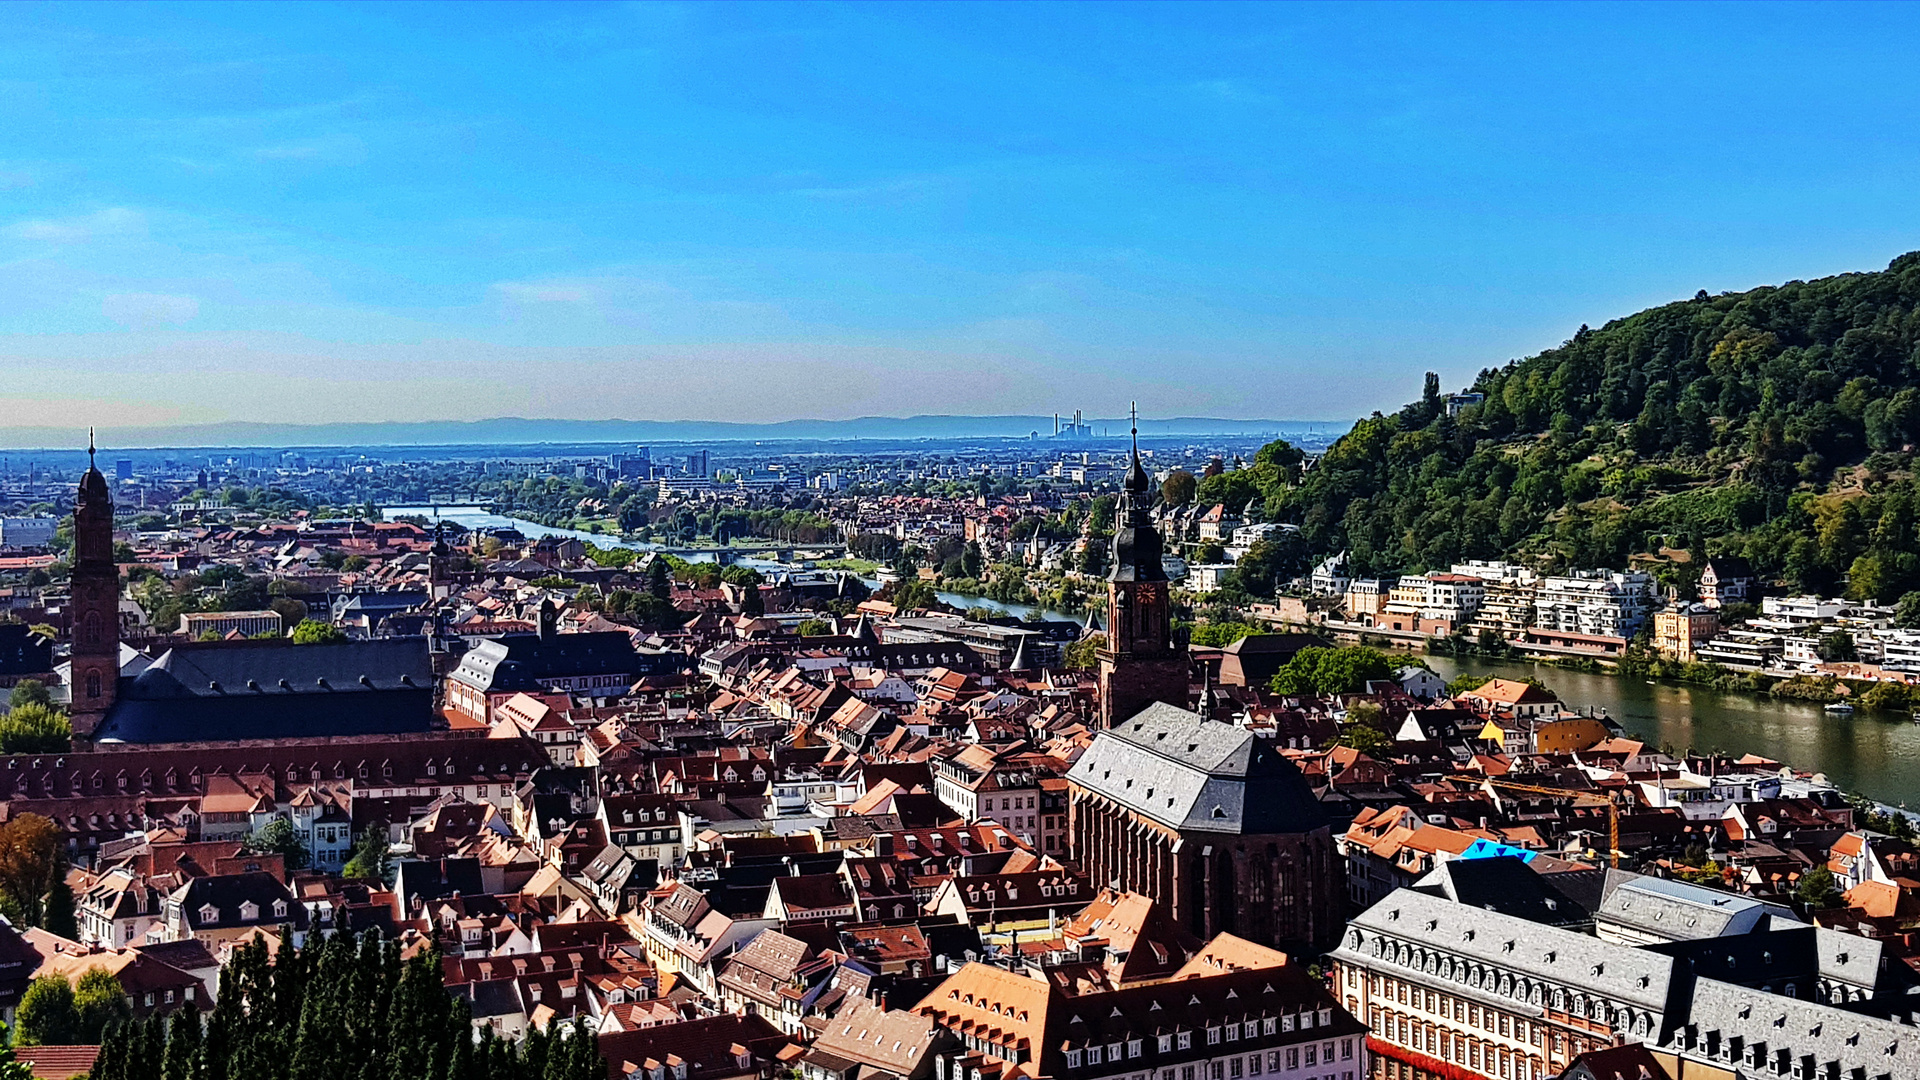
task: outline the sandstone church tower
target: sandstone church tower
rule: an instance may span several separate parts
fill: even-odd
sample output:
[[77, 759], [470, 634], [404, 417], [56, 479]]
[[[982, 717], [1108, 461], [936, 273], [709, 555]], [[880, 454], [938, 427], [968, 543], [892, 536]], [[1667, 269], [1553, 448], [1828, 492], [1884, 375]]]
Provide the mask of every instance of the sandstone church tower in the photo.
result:
[[87, 742], [116, 699], [119, 670], [119, 572], [113, 556], [113, 509], [111, 493], [105, 477], [93, 463], [95, 448], [90, 434], [89, 451], [90, 464], [79, 485], [75, 503], [71, 581], [71, 717], [76, 743]]
[[1163, 540], [1151, 518], [1152, 485], [1137, 452], [1137, 413], [1133, 423], [1133, 456], [1118, 503], [1108, 579], [1107, 645], [1098, 652], [1101, 727], [1112, 728], [1157, 700], [1186, 709], [1189, 695], [1189, 665], [1185, 651], [1172, 639], [1170, 589], [1162, 562]]

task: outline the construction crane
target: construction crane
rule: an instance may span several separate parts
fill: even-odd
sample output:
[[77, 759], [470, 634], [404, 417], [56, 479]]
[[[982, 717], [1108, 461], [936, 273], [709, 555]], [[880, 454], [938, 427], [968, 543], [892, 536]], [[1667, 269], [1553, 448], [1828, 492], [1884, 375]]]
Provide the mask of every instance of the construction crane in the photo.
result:
[[1489, 777], [1485, 782], [1488, 787], [1560, 798], [1570, 798], [1576, 800], [1585, 799], [1590, 800], [1586, 805], [1604, 805], [1608, 813], [1609, 835], [1609, 859], [1611, 867], [1618, 868], [1620, 853], [1619, 818], [1618, 808], [1611, 798], [1597, 793], [1523, 784]]

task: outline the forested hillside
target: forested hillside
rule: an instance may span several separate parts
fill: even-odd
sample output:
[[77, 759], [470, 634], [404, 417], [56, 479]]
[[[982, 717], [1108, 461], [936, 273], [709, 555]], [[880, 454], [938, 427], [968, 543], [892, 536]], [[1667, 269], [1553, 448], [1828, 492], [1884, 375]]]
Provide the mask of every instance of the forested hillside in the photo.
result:
[[1920, 587], [1920, 490], [1913, 475], [1913, 444], [1920, 441], [1920, 251], [1898, 257], [1887, 269], [1671, 303], [1577, 333], [1560, 347], [1481, 373], [1472, 388], [1487, 398], [1452, 417], [1432, 375], [1424, 397], [1395, 414], [1362, 420], [1286, 496], [1285, 516], [1300, 522], [1316, 550], [1348, 550], [1360, 571], [1421, 570], [1463, 559], [1513, 556], [1547, 567], [1619, 566], [1669, 547], [1699, 555], [1744, 554], [1759, 572], [1803, 589], [1891, 601]]

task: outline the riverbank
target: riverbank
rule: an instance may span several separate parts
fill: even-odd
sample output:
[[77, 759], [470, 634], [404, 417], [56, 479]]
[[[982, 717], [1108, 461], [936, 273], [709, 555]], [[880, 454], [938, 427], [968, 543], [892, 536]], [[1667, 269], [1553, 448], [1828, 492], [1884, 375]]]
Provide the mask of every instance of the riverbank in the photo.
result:
[[1836, 786], [1894, 806], [1920, 805], [1920, 726], [1894, 715], [1863, 710], [1849, 716], [1827, 714], [1817, 702], [1776, 698], [1770, 695], [1656, 681], [1648, 678], [1574, 671], [1542, 662], [1428, 655], [1427, 662], [1436, 673], [1449, 680], [1462, 674], [1539, 679], [1571, 707], [1601, 709], [1631, 736], [1657, 748], [1759, 755], [1824, 775]]

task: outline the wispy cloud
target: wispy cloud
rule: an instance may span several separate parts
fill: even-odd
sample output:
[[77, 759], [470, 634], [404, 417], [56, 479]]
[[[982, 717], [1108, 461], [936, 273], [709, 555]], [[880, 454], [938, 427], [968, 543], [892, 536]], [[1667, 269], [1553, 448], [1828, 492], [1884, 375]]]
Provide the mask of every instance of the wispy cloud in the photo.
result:
[[191, 296], [150, 293], [120, 293], [107, 296], [102, 303], [103, 315], [125, 327], [146, 329], [185, 325], [198, 315], [201, 301]]
[[145, 230], [145, 217], [139, 212], [125, 207], [104, 208], [88, 214], [63, 218], [28, 219], [6, 226], [3, 234], [14, 239], [57, 244], [75, 244], [107, 236], [132, 234]]
[[788, 194], [803, 198], [827, 201], [853, 202], [868, 201], [906, 201], [929, 196], [954, 185], [952, 178], [934, 175], [914, 175], [869, 183], [844, 186], [816, 186], [790, 189]]
[[253, 151], [253, 156], [259, 160], [354, 165], [365, 163], [367, 156], [366, 145], [359, 137], [345, 134], [335, 134], [278, 143], [260, 147]]

